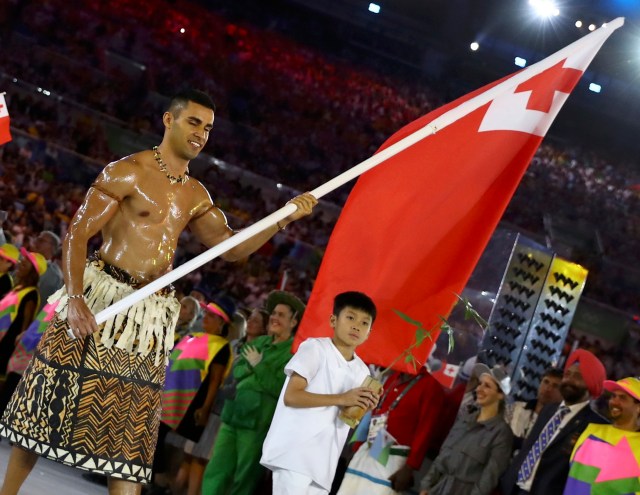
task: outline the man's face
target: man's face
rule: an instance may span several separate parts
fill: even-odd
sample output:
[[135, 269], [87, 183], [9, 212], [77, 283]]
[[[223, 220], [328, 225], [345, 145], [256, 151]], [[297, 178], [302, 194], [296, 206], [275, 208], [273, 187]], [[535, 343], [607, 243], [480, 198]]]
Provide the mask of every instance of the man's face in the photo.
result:
[[291, 335], [297, 323], [297, 321], [293, 314], [292, 308], [285, 304], [277, 304], [274, 308], [269, 318], [268, 329], [268, 334], [283, 340], [287, 340]]
[[560, 392], [566, 404], [570, 405], [587, 400], [589, 396], [587, 386], [580, 371], [579, 364], [574, 364], [565, 370], [560, 386]]
[[544, 405], [552, 403], [561, 402], [563, 398], [560, 392], [561, 377], [552, 376], [544, 376], [538, 389], [537, 400]]
[[370, 315], [364, 311], [347, 306], [341, 310], [338, 315], [331, 315], [330, 322], [331, 327], [334, 328], [334, 339], [336, 343], [350, 347], [356, 347], [363, 343], [368, 337], [372, 323], [372, 319]]
[[630, 422], [637, 424], [640, 413], [640, 403], [634, 400], [630, 395], [623, 391], [619, 390], [613, 392], [608, 404], [611, 419], [614, 424], [622, 424]]
[[188, 160], [196, 158], [205, 145], [208, 140], [209, 134], [213, 126], [214, 118], [214, 113], [211, 109], [190, 101], [185, 108], [175, 113], [167, 112], [162, 117], [170, 137], [169, 139], [173, 152], [181, 158]]

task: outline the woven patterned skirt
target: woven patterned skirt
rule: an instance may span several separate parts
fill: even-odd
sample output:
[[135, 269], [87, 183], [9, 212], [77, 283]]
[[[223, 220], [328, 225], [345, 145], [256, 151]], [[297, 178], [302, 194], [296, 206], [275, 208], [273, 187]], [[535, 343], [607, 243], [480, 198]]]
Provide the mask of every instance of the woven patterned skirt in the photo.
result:
[[[0, 422], [0, 434], [21, 447], [65, 464], [116, 478], [145, 483], [150, 480], [161, 410], [161, 400], [165, 374], [165, 358], [170, 349], [162, 349], [160, 361], [155, 351], [157, 334], [144, 337], [146, 351], [138, 345], [140, 329], [136, 327], [133, 332], [125, 331], [130, 314], [118, 320], [105, 340], [104, 329], [84, 339], [72, 339], [68, 336], [66, 319], [56, 316], [43, 336]], [[153, 294], [157, 304], [146, 307], [146, 314], [140, 318], [140, 307], [136, 318], [140, 325], [152, 326], [163, 320], [169, 334], [175, 321], [179, 304], [174, 298]], [[106, 283], [121, 284], [102, 272], [88, 285], [85, 271], [85, 297], [95, 314], [97, 310], [91, 301], [90, 290]], [[125, 333], [131, 342], [127, 344], [118, 339]]]

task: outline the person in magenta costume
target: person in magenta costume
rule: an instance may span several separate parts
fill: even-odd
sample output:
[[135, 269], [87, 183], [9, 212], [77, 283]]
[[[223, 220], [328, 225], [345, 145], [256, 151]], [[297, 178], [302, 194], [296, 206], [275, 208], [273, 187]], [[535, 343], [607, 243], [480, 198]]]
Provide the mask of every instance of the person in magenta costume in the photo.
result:
[[611, 395], [608, 401], [609, 415], [612, 421], [612, 425], [598, 424], [589, 424], [578, 440], [572, 454], [568, 480], [563, 495], [605, 495], [640, 494], [640, 378], [628, 377], [617, 381], [604, 381], [604, 387]]

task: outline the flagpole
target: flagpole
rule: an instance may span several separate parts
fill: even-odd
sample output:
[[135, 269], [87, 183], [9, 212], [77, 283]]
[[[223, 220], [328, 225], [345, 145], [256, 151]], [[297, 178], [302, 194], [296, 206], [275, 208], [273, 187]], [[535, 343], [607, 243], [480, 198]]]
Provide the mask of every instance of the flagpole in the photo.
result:
[[[586, 43], [592, 43], [593, 38], [599, 38], [600, 45], [604, 43], [611, 33], [624, 24], [624, 18], [617, 18], [599, 29], [583, 37], [552, 55], [510, 77], [501, 83], [443, 114], [424, 127], [418, 130], [309, 192], [317, 199], [322, 197], [432, 134], [443, 129], [486, 104], [508, 89], [519, 85], [532, 77], [532, 73], [539, 73], [566, 59]], [[259, 233], [274, 225], [296, 211], [296, 205], [289, 203], [273, 213], [150, 283], [98, 313], [96, 319], [98, 325], [124, 311], [142, 299], [161, 289]]]

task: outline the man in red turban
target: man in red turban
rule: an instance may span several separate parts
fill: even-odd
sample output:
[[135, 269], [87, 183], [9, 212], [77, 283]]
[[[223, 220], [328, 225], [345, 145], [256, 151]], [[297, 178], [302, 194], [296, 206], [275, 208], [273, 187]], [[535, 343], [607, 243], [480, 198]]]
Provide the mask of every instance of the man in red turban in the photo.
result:
[[607, 420], [592, 410], [590, 406], [590, 398], [596, 398], [601, 394], [606, 377], [605, 368], [598, 358], [587, 350], [577, 349], [568, 358], [560, 386], [560, 390], [563, 400], [560, 404], [550, 404], [543, 408], [522, 447], [501, 479], [502, 495], [562, 495], [568, 475], [570, 455], [578, 438], [590, 423], [607, 423]]
[[[577, 366], [582, 378], [591, 397], [595, 399], [601, 395], [603, 391], [603, 384], [606, 379], [606, 373], [603, 363], [593, 354], [587, 350], [577, 349], [568, 357], [565, 367], [565, 376], [571, 368]], [[566, 383], [565, 388], [571, 388], [572, 384]], [[572, 393], [579, 393], [576, 389], [569, 391]], [[560, 387], [562, 392], [562, 382]]]

